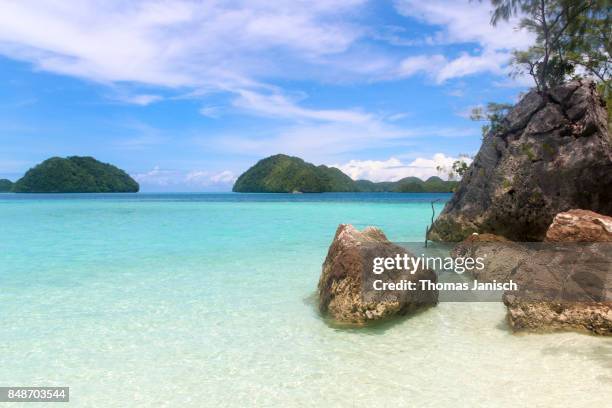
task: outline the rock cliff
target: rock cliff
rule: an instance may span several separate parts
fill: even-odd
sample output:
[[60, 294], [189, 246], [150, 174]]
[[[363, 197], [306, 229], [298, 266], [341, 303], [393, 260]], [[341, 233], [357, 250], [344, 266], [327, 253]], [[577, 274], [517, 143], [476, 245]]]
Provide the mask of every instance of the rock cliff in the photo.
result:
[[593, 83], [575, 81], [553, 88], [546, 96], [532, 90], [511, 110], [498, 131], [487, 135], [474, 161], [464, 176], [454, 195], [432, 227], [430, 239], [444, 241], [460, 241], [474, 232], [500, 235], [515, 241], [541, 241], [556, 214], [575, 208], [592, 210], [605, 215], [612, 215], [612, 139], [608, 131], [605, 104], [596, 91]]

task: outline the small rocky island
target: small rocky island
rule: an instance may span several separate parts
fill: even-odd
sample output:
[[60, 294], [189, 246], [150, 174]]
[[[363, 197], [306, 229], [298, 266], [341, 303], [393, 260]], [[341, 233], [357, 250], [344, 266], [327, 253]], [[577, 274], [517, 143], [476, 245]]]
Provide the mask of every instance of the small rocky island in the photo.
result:
[[299, 158], [281, 154], [277, 154], [261, 160], [240, 176], [236, 181], [233, 187], [233, 192], [268, 193], [311, 193], [334, 192], [378, 192], [445, 193], [452, 192], [457, 185], [457, 181], [445, 181], [437, 177], [431, 177], [425, 181], [415, 177], [409, 177], [393, 182], [374, 182], [366, 180], [354, 180], [337, 168], [323, 165], [316, 166]]
[[0, 179], [0, 193], [13, 191], [12, 190], [13, 186], [13, 184], [10, 180], [6, 179]]
[[139, 192], [139, 184], [124, 171], [110, 164], [101, 162], [92, 157], [72, 156], [67, 158], [53, 157], [46, 160], [27, 171], [25, 175], [11, 186], [11, 191], [18, 193], [103, 193], [126, 192]]

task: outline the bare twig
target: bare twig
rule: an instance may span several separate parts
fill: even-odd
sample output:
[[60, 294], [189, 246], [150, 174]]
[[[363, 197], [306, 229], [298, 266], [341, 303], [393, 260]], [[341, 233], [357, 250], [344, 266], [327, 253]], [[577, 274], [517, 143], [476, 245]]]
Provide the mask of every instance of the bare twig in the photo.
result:
[[426, 228], [425, 241], [425, 246], [427, 249], [428, 242], [428, 238], [430, 231], [433, 226], [434, 221], [435, 217], [435, 210], [434, 203], [438, 202], [441, 200], [439, 199], [435, 199], [437, 200], [433, 200], [429, 203], [431, 204], [432, 212], [431, 222], [430, 226]]

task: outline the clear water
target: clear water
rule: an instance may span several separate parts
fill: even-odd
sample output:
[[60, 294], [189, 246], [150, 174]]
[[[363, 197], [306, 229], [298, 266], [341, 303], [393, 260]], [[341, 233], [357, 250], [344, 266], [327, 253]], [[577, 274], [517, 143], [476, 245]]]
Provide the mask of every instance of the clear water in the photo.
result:
[[318, 316], [312, 298], [327, 248], [339, 223], [381, 226], [393, 241], [420, 241], [431, 215], [430, 199], [448, 199], [448, 195], [384, 194], [263, 195], [233, 194], [19, 195], [0, 195], [0, 385], [54, 385], [71, 387], [71, 405], [100, 407], [163, 406], [175, 407], [258, 406], [300, 407], [467, 406], [607, 406], [612, 399], [612, 339], [578, 334], [512, 335], [504, 323], [505, 308], [500, 303], [444, 303], [419, 315], [381, 326], [356, 330], [333, 328]]

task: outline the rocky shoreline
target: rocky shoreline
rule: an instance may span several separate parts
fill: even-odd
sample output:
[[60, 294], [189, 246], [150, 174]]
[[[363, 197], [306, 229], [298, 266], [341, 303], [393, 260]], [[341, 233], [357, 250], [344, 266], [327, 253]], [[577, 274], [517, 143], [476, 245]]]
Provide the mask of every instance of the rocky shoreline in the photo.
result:
[[[455, 193], [431, 228], [428, 237], [435, 241], [458, 242], [449, 255], [454, 258], [486, 259], [483, 269], [470, 271], [470, 277], [483, 282], [516, 282], [519, 289], [504, 291], [503, 296], [509, 327], [515, 331], [577, 330], [602, 335], [612, 335], [612, 180], [612, 138], [608, 130], [605, 105], [592, 83], [575, 81], [554, 88], [544, 95], [532, 90], [510, 111], [500, 130], [485, 137], [481, 148]], [[389, 242], [381, 230], [369, 227], [361, 232], [349, 225], [340, 225], [325, 260], [318, 287], [319, 310], [337, 321], [360, 324], [406, 314], [425, 307], [436, 306], [438, 299], [438, 292], [398, 291], [368, 292], [372, 258], [407, 253], [405, 249]], [[436, 272], [422, 267], [413, 276], [399, 270], [392, 271], [390, 281], [427, 279], [437, 283]]]

